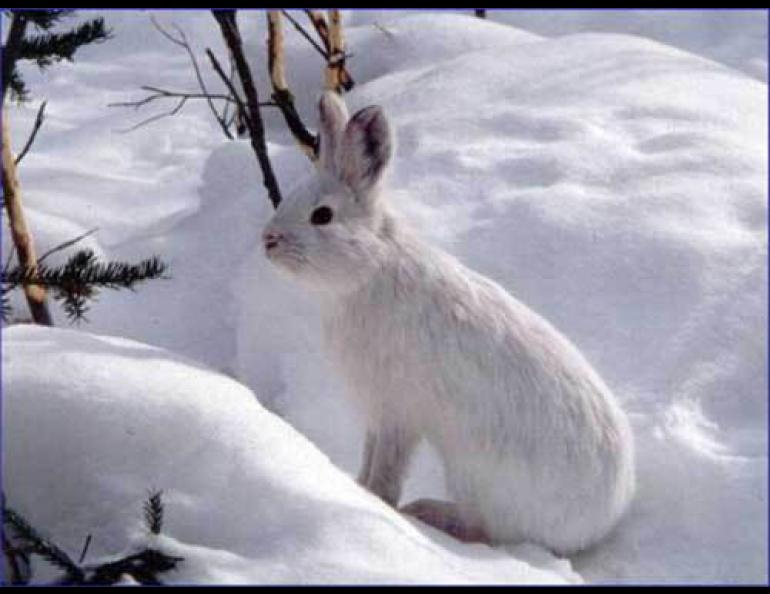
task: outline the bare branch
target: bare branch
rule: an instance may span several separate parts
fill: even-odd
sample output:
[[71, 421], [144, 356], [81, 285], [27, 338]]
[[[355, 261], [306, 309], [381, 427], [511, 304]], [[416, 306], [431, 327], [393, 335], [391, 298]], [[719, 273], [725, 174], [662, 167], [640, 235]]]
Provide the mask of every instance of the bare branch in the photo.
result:
[[15, 164], [18, 165], [31, 147], [44, 120], [44, 111], [48, 101], [43, 101], [40, 106], [37, 112], [33, 128], [24, 146], [15, 159]]
[[282, 14], [286, 17], [295, 28], [316, 50], [325, 60], [328, 60], [328, 52], [317, 43], [304, 28], [290, 14], [287, 10], [281, 10]]
[[[172, 24], [176, 30], [179, 37], [175, 38], [160, 25], [154, 17], [150, 17], [156, 29], [168, 39], [174, 43], [184, 48], [188, 55], [194, 70], [196, 78], [203, 95], [208, 96], [209, 94], [200, 70], [197, 60], [184, 32], [179, 26]], [[206, 97], [207, 102], [211, 111], [220, 127], [227, 138], [232, 140], [233, 136], [226, 124], [224, 117], [219, 113], [210, 97]]]
[[215, 71], [227, 87], [230, 92], [230, 96], [239, 108], [244, 112], [246, 108], [244, 102], [240, 97], [231, 80], [225, 73], [216, 57], [213, 53], [210, 48], [206, 48], [206, 53], [210, 60]]
[[289, 90], [285, 76], [283, 38], [281, 14], [278, 10], [269, 10], [267, 14], [268, 24], [268, 68], [273, 89], [272, 98], [280, 108], [289, 129], [302, 150], [313, 163], [318, 159], [318, 139], [303, 123], [295, 107], [293, 96]]
[[142, 86], [141, 89], [150, 92], [151, 94], [139, 100], [111, 103], [107, 107], [132, 107], [135, 109], [142, 107], [158, 99], [173, 98], [220, 100], [230, 103], [235, 103], [235, 100], [230, 95], [220, 94], [213, 94], [195, 93], [180, 91], [173, 91], [151, 86]]
[[[250, 141], [261, 170], [263, 177], [263, 182], [272, 205], [277, 208], [281, 201], [280, 189], [269, 159], [266, 144], [264, 127], [260, 111], [259, 99], [249, 66], [244, 55], [240, 33], [238, 29], [235, 10], [211, 10], [219, 25], [239, 77], [246, 99], [246, 108], [243, 112], [249, 131]], [[208, 49], [209, 58], [213, 58], [213, 53]], [[219, 66], [220, 76], [225, 75]]]
[[324, 45], [325, 49], [325, 55], [327, 59], [330, 53], [329, 34], [327, 24], [322, 12], [318, 10], [304, 9], [304, 11], [313, 25]]
[[146, 125], [158, 120], [176, 115], [183, 108], [187, 101], [187, 97], [182, 97], [175, 107], [171, 110], [148, 118], [128, 128], [119, 130], [120, 133], [128, 133], [136, 130]]

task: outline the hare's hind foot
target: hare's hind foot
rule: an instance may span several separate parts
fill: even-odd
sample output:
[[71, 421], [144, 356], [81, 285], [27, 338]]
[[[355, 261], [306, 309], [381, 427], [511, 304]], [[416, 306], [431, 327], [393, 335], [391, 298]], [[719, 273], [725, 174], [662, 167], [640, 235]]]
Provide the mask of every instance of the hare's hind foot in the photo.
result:
[[399, 511], [448, 534], [461, 542], [470, 543], [490, 543], [488, 536], [482, 527], [467, 521], [463, 519], [456, 504], [450, 502], [431, 499], [419, 499], [400, 508]]

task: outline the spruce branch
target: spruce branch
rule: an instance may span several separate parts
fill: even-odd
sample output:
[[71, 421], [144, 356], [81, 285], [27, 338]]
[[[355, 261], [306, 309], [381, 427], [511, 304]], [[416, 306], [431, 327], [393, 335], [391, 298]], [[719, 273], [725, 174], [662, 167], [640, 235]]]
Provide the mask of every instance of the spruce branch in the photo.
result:
[[153, 534], [160, 534], [162, 529], [164, 509], [162, 501], [162, 491], [155, 491], [150, 494], [143, 507], [145, 522], [149, 531]]
[[48, 30], [60, 21], [64, 17], [70, 16], [74, 14], [74, 9], [47, 9], [45, 10], [12, 10], [13, 13], [22, 15], [32, 24], [36, 27], [42, 30]]
[[4, 102], [8, 88], [10, 88], [17, 99], [21, 101], [26, 97], [27, 93], [24, 83], [16, 67], [16, 64], [27, 27], [28, 20], [24, 13], [29, 11], [11, 12], [10, 23], [5, 41], [2, 47], [2, 101]]
[[147, 280], [164, 278], [168, 266], [156, 256], [143, 260], [136, 264], [114, 261], [100, 262], [92, 250], [84, 249], [73, 253], [63, 266], [51, 267], [39, 262], [35, 268], [18, 266], [3, 272], [0, 281], [3, 295], [20, 286], [32, 284], [51, 290], [54, 299], [59, 301], [71, 322], [76, 322], [86, 319], [85, 315], [88, 311], [90, 302], [96, 299], [99, 289], [119, 289], [124, 288], [133, 290], [136, 285]]
[[[11, 584], [24, 585], [29, 583], [31, 576], [29, 569], [29, 555], [38, 555], [65, 573], [57, 580], [56, 585], [112, 585], [120, 582], [123, 576], [127, 575], [144, 585], [161, 585], [159, 574], [175, 569], [184, 559], [180, 557], [168, 555], [152, 547], [146, 547], [142, 550], [112, 561], [104, 562], [97, 565], [81, 565], [92, 537], [89, 533], [78, 563], [73, 562], [69, 555], [49, 539], [42, 536], [24, 517], [6, 505], [3, 496], [3, 525], [9, 527], [10, 531], [3, 530], [2, 537], [3, 551], [12, 573]], [[163, 509], [160, 492], [153, 492], [144, 505], [146, 519], [151, 520], [154, 534], [159, 534], [162, 521]], [[12, 544], [7, 535], [12, 532], [18, 545]]]
[[83, 570], [61, 549], [49, 539], [42, 536], [21, 515], [11, 508], [3, 505], [3, 524], [10, 527], [18, 541], [23, 545], [25, 550], [41, 557], [56, 567], [64, 571], [67, 579], [77, 583], [82, 582], [85, 576]]
[[103, 42], [111, 37], [111, 33], [106, 27], [103, 18], [97, 18], [78, 25], [70, 31], [63, 33], [51, 33], [47, 32], [26, 37], [21, 41], [18, 59], [34, 60], [42, 70], [55, 62], [63, 60], [72, 61], [74, 55], [79, 47], [96, 42]]

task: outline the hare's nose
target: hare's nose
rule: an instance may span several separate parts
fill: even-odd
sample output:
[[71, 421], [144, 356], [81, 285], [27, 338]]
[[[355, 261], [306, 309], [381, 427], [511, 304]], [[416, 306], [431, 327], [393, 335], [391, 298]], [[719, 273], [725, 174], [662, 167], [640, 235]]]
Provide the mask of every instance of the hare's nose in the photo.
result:
[[265, 231], [263, 234], [263, 241], [266, 249], [269, 250], [277, 246], [279, 242], [283, 236], [279, 233], [275, 231]]

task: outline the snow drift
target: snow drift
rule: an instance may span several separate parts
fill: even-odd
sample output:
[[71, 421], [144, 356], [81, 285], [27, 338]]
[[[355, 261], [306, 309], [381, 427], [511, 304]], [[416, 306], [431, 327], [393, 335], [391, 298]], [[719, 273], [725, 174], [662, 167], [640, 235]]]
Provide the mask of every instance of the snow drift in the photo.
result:
[[[3, 360], [4, 488], [7, 500], [62, 547], [75, 553], [82, 545], [85, 531], [94, 535], [89, 558], [120, 553], [127, 544], [140, 546], [151, 537], [143, 533], [138, 511], [149, 489], [163, 489], [166, 512], [163, 533], [156, 543], [165, 552], [186, 558], [180, 569], [163, 576], [167, 583], [269, 583], [508, 582], [551, 583], [565, 581], [556, 571], [543, 571], [482, 546], [462, 547], [440, 534], [425, 535], [331, 464], [327, 458], [302, 435], [261, 407], [249, 389], [200, 365], [163, 350], [121, 338], [104, 337], [73, 331], [20, 325], [5, 331]], [[551, 566], [574, 580], [563, 562], [552, 560]]]

